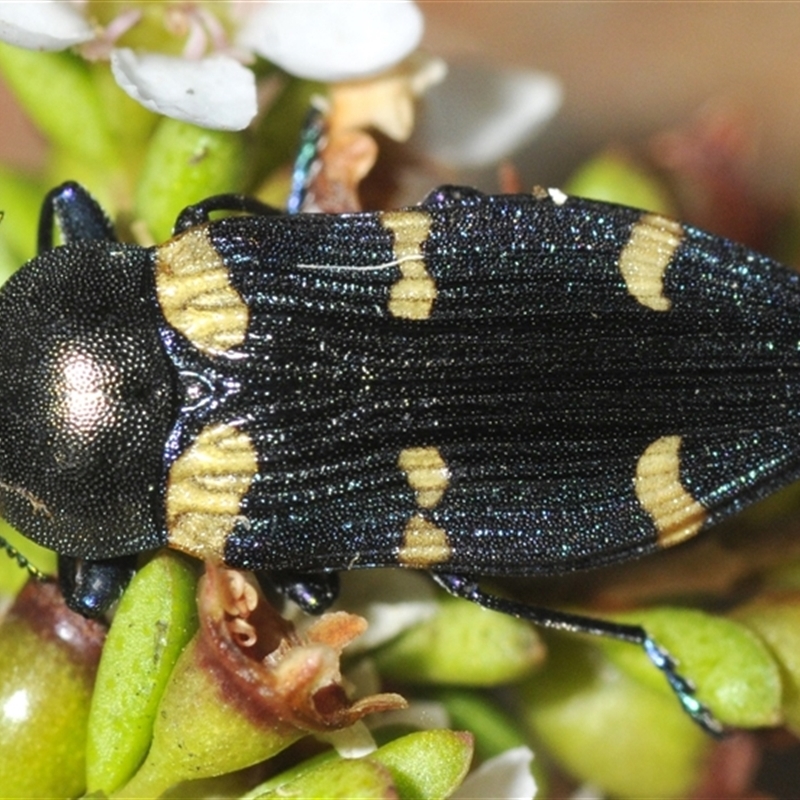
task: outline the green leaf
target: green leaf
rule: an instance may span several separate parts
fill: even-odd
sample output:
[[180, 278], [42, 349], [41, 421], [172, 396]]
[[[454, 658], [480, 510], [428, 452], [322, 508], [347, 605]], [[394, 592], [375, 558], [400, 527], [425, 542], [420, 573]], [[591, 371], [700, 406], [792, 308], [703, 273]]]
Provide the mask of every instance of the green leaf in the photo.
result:
[[156, 797], [181, 782], [225, 774], [270, 758], [290, 745], [303, 735], [301, 731], [267, 721], [249, 718], [245, 709], [228, 702], [219, 683], [209, 669], [196, 634], [178, 659], [158, 708], [153, 733], [153, 740], [145, 761], [130, 781], [111, 796], [115, 798], [137, 798]]
[[669, 215], [675, 214], [674, 206], [665, 189], [656, 178], [631, 159], [620, 153], [611, 151], [599, 154], [586, 162], [571, 176], [563, 189], [569, 194], [607, 202], [617, 203]]
[[[495, 698], [473, 691], [453, 689], [447, 689], [436, 692], [435, 699], [442, 703], [450, 717], [450, 726], [458, 730], [467, 730], [475, 736], [475, 754], [477, 759], [482, 762], [521, 745], [531, 746], [517, 719], [499, 709]], [[535, 759], [531, 764], [531, 770], [538, 788], [538, 796], [547, 797], [548, 777], [540, 760]]]
[[[37, 569], [46, 574], [54, 574], [56, 570], [56, 557], [55, 553], [36, 544], [24, 537], [0, 518], [0, 534], [8, 543], [12, 547], [18, 550]], [[13, 597], [22, 587], [29, 578], [29, 572], [20, 566], [16, 559], [11, 558], [0, 552], [0, 597]]]
[[61, 798], [79, 796], [85, 788], [85, 749], [87, 718], [93, 682], [104, 634], [102, 624], [85, 619], [67, 609], [55, 584], [31, 581], [19, 595], [0, 626], [0, 792], [4, 798]]
[[370, 798], [392, 800], [397, 797], [393, 784], [391, 772], [384, 766], [370, 759], [357, 759], [353, 760], [338, 760], [324, 764], [270, 790], [254, 795], [265, 800], [269, 798], [326, 798], [326, 800], [348, 800], [352, 798]]
[[[734, 621], [695, 610], [675, 608], [649, 609], [614, 617], [619, 621], [642, 625], [654, 639], [678, 661], [680, 673], [696, 686], [698, 698], [710, 708], [720, 721], [736, 727], [757, 727], [780, 724], [781, 716], [781, 678], [777, 664], [762, 640], [750, 630]], [[614, 663], [644, 684], [671, 694], [664, 677], [654, 668], [641, 649], [619, 642], [603, 640], [602, 645]]]
[[0, 211], [4, 214], [0, 226], [0, 241], [8, 248], [7, 259], [0, 274], [0, 283], [4, 282], [23, 263], [35, 255], [38, 222], [44, 191], [39, 183], [0, 165]]
[[766, 595], [736, 611], [735, 616], [738, 621], [755, 631], [767, 645], [777, 661], [780, 669], [783, 681], [783, 697], [782, 704], [785, 721], [796, 733], [800, 733], [800, 591], [794, 590]]
[[175, 662], [197, 627], [195, 570], [188, 560], [176, 553], [163, 551], [155, 556], [135, 575], [121, 601], [108, 636], [99, 668], [91, 707], [87, 748], [87, 780], [89, 791], [113, 792], [129, 780], [144, 758], [149, 748], [157, 708]]
[[93, 69], [107, 69], [107, 65], [92, 66], [69, 51], [55, 52], [32, 51], [0, 43], [0, 70], [19, 101], [37, 126], [47, 137], [54, 147], [68, 151], [81, 158], [90, 160], [94, 164], [110, 167], [115, 163], [116, 154], [103, 105], [92, 76]]
[[[450, 723], [453, 728], [469, 731], [475, 736], [475, 757], [480, 761], [485, 761], [521, 745], [530, 746], [528, 738], [523, 732], [519, 722], [499, 709], [497, 704], [487, 697], [474, 691], [466, 691], [455, 689], [446, 689], [436, 693], [435, 698], [442, 703], [450, 716]], [[534, 758], [530, 766], [537, 788], [537, 797], [548, 797], [548, 777], [540, 759]]]
[[177, 214], [185, 207], [215, 194], [240, 191], [244, 164], [243, 138], [235, 133], [206, 130], [174, 119], [164, 118], [159, 123], [151, 139], [136, 190], [136, 216], [145, 222], [154, 239], [160, 242], [169, 237]]
[[430, 730], [413, 733], [395, 740], [379, 748], [370, 758], [389, 768], [400, 796], [404, 800], [435, 800], [449, 796], [464, 779], [469, 769], [473, 753], [473, 738], [469, 733], [446, 730]]
[[305, 787], [306, 795], [292, 794], [288, 796], [320, 797], [339, 796], [327, 794], [326, 780], [334, 774], [342, 776], [340, 785], [346, 790], [346, 770], [350, 770], [353, 764], [365, 761], [380, 765], [389, 771], [392, 783], [403, 800], [434, 800], [448, 797], [463, 780], [467, 773], [472, 759], [473, 743], [471, 735], [447, 730], [428, 730], [403, 736], [379, 748], [363, 759], [343, 759], [331, 752], [309, 760], [271, 779], [244, 796], [241, 800], [253, 800], [257, 798], [285, 796], [285, 792], [294, 792], [296, 787]]
[[686, 715], [674, 697], [635, 681], [604, 659], [601, 649], [567, 635], [550, 635], [548, 665], [523, 685], [527, 720], [538, 739], [555, 759], [579, 781], [588, 782], [605, 793], [634, 800], [653, 796], [663, 800], [685, 797], [695, 783], [712, 740]]
[[438, 613], [377, 650], [373, 655], [383, 676], [407, 682], [485, 686], [490, 686], [519, 679], [541, 662], [544, 652], [538, 634], [530, 624], [504, 614], [487, 610], [460, 599], [444, 597], [441, 601]]
[[476, 738], [476, 755], [483, 761], [513, 748], [528, 743], [524, 735], [514, 720], [501, 710], [487, 697], [475, 691], [455, 690], [442, 690], [435, 695], [436, 700], [443, 704], [450, 717], [452, 727], [470, 731]]
[[251, 132], [253, 141], [257, 145], [252, 148], [252, 155], [248, 159], [247, 183], [243, 188], [248, 191], [259, 190], [259, 196], [266, 202], [274, 202], [275, 198], [262, 196], [260, 183], [281, 167], [289, 167], [296, 157], [300, 143], [301, 129], [315, 95], [326, 95], [327, 87], [322, 84], [275, 74], [273, 86], [279, 81], [283, 82], [267, 113], [257, 117]]

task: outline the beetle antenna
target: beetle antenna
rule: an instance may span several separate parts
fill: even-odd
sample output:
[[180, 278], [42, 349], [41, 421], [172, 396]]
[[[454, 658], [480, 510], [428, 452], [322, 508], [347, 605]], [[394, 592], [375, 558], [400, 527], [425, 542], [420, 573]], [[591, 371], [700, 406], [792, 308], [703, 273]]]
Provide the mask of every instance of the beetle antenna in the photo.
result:
[[40, 581], [45, 580], [47, 576], [40, 570], [30, 562], [28, 558], [22, 554], [19, 550], [12, 545], [4, 538], [0, 536], [0, 548], [5, 551], [8, 556], [16, 561], [20, 567], [27, 570], [30, 576]]

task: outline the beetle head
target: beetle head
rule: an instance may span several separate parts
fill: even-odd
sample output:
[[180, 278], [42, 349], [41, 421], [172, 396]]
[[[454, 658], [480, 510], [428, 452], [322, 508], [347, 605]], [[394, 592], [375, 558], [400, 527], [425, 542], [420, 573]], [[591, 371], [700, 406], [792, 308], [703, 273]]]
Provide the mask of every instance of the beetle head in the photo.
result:
[[0, 510], [24, 535], [62, 554], [90, 558], [108, 558], [158, 546], [165, 539], [160, 515], [163, 481], [162, 450], [176, 414], [177, 396], [171, 369], [160, 342], [149, 251], [138, 247], [91, 241], [74, 243], [46, 252], [23, 267], [0, 292]]

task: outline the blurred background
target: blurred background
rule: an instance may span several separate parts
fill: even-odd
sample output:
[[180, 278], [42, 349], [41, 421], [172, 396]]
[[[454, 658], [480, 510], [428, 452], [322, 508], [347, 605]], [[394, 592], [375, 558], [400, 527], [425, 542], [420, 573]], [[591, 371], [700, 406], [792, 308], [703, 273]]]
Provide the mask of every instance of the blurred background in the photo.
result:
[[[617, 143], [635, 143], [659, 131], [686, 124], [695, 114], [713, 107], [738, 116], [751, 138], [752, 150], [745, 164], [755, 186], [786, 192], [794, 200], [800, 155], [796, 145], [800, 128], [800, 69], [800, 14], [795, 3], [744, 3], [468, 2], [433, 1], [420, 3], [426, 19], [425, 48], [452, 63], [542, 70], [553, 74], [563, 83], [564, 99], [561, 111], [536, 141], [512, 159], [526, 183], [558, 184], [573, 167], [601, 147]], [[13, 104], [6, 89], [0, 83], [0, 159], [21, 167], [34, 167], [44, 155], [44, 142]]]
[[637, 3], [577, 2], [422, 2], [427, 24], [425, 45], [452, 63], [477, 60], [488, 64], [539, 69], [553, 73], [564, 83], [564, 107], [538, 141], [515, 161], [528, 179], [550, 184], [593, 151], [609, 143], [633, 140], [682, 123], [709, 104], [724, 105], [744, 115], [752, 126], [756, 146], [752, 166], [758, 184], [794, 192], [800, 156], [797, 145], [800, 131], [800, 11], [795, 3], [695, 3], [673, 2]]
[[[800, 156], [796, 145], [800, 128], [800, 13], [794, 3], [745, 3], [467, 2], [434, 1], [420, 3], [426, 18], [425, 48], [451, 62], [481, 62], [492, 66], [523, 67], [551, 72], [564, 83], [564, 105], [559, 115], [532, 148], [514, 160], [532, 181], [552, 182], [600, 145], [646, 135], [681, 122], [708, 103], [725, 103], [748, 116], [757, 134], [756, 168], [761, 184], [793, 191]], [[0, 157], [23, 166], [36, 164], [44, 145], [13, 105], [6, 90], [0, 85]]]

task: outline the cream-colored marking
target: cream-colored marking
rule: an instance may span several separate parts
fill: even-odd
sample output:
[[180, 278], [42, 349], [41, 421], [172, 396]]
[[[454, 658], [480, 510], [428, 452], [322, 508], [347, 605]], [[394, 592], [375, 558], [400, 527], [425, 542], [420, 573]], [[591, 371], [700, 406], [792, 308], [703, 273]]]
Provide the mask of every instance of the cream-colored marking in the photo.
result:
[[547, 189], [547, 191], [554, 204], [557, 206], [561, 206], [565, 204], [568, 199], [568, 195], [558, 188], [553, 187]]
[[398, 461], [399, 468], [405, 472], [409, 484], [416, 493], [417, 504], [422, 508], [431, 509], [439, 503], [449, 485], [449, 471], [438, 449], [434, 447], [421, 447], [417, 448], [408, 448], [401, 451]]
[[658, 542], [661, 547], [671, 546], [697, 534], [706, 519], [706, 511], [680, 483], [680, 458], [681, 436], [665, 436], [656, 440], [647, 447], [637, 462], [635, 481], [635, 493], [640, 504], [652, 518], [658, 531]]
[[53, 519], [53, 514], [47, 506], [45, 502], [33, 493], [21, 486], [0, 481], [0, 489], [9, 493], [17, 495], [31, 505], [31, 510], [33, 514], [41, 514], [49, 519]]
[[380, 215], [382, 225], [394, 234], [393, 254], [399, 265], [401, 276], [391, 287], [388, 308], [392, 316], [414, 320], [429, 319], [437, 294], [436, 285], [426, 266], [422, 252], [422, 247], [428, 236], [431, 224], [430, 215], [423, 211], [403, 211], [385, 212]]
[[619, 268], [629, 293], [640, 303], [656, 311], [668, 311], [671, 307], [671, 300], [664, 295], [664, 275], [683, 236], [682, 226], [678, 222], [657, 214], [643, 214], [633, 228], [629, 238], [619, 257]]
[[169, 545], [200, 558], [219, 559], [228, 536], [242, 519], [240, 505], [258, 471], [256, 450], [248, 434], [228, 423], [216, 423], [203, 429], [192, 444], [175, 460], [168, 473], [166, 500], [166, 517]]
[[423, 569], [449, 560], [451, 556], [451, 548], [446, 532], [420, 515], [413, 515], [407, 524], [404, 533], [403, 543], [398, 552], [397, 558], [399, 563], [404, 566]]
[[158, 301], [167, 322], [186, 337], [197, 349], [209, 354], [225, 352], [242, 344], [246, 337], [249, 321], [249, 309], [240, 294], [231, 286], [229, 272], [221, 257], [209, 241], [206, 228], [198, 227], [189, 230], [157, 248], [156, 265], [156, 286]]

